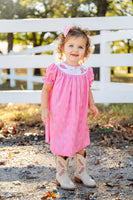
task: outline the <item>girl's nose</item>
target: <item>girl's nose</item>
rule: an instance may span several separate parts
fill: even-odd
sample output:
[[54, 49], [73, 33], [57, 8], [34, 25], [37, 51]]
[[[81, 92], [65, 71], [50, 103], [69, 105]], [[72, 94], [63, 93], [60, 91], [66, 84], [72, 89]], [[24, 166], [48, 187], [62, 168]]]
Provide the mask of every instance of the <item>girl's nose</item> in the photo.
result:
[[74, 51], [78, 51], [78, 48], [76, 47], [74, 47]]

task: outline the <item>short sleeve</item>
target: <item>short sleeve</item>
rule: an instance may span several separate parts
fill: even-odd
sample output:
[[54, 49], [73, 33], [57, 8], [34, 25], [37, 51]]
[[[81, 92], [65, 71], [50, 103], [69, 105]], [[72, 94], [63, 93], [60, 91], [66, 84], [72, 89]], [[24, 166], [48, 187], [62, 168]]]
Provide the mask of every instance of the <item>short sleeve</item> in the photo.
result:
[[90, 88], [94, 80], [94, 76], [93, 69], [92, 68], [88, 68], [88, 74], [89, 82], [89, 86]]
[[55, 64], [54, 63], [50, 65], [49, 65], [46, 70], [46, 77], [42, 78], [43, 82], [48, 84], [53, 83], [54, 84], [56, 78], [56, 74], [57, 68]]

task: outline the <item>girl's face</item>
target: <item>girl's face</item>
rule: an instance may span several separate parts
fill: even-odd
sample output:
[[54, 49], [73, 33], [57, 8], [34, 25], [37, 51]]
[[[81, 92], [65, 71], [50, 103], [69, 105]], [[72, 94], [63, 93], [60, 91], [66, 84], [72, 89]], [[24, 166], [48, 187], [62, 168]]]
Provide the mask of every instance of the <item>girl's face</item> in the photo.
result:
[[80, 64], [78, 63], [85, 57], [86, 47], [86, 42], [85, 38], [81, 37], [76, 37], [72, 36], [71, 38], [66, 41], [63, 48], [63, 52], [65, 56], [65, 61], [67, 64], [76, 66]]

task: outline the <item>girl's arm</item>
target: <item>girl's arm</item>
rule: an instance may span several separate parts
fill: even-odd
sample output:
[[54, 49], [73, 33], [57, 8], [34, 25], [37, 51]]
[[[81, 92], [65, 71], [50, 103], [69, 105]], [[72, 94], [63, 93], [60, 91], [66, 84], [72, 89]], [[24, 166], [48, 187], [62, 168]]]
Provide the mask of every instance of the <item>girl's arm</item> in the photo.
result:
[[48, 106], [49, 98], [49, 94], [53, 86], [52, 83], [48, 84], [45, 83], [42, 89], [41, 97], [41, 101], [42, 113], [42, 121], [46, 124], [47, 123], [50, 116], [49, 105]]
[[98, 109], [96, 108], [93, 96], [91, 89], [89, 89], [89, 103], [88, 101], [90, 109], [94, 114], [94, 118], [96, 118], [98, 115]]

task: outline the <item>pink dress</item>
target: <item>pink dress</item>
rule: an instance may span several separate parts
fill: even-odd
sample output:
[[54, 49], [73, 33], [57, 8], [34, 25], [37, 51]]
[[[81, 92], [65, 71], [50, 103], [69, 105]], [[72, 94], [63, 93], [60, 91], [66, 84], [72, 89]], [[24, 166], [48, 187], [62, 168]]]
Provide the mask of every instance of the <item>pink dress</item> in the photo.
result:
[[46, 84], [53, 83], [53, 87], [50, 93], [49, 104], [50, 113], [50, 117], [49, 121], [46, 126], [46, 132], [45, 139], [46, 137], [46, 142], [50, 143], [50, 147], [52, 152], [57, 155], [66, 156], [72, 157], [74, 154], [90, 144], [89, 130], [87, 121], [88, 107], [89, 88], [94, 79], [93, 71], [92, 68], [88, 68], [82, 65], [78, 66], [71, 66], [63, 62], [62, 63], [52, 64], [47, 68], [46, 73], [46, 77], [42, 79]]

